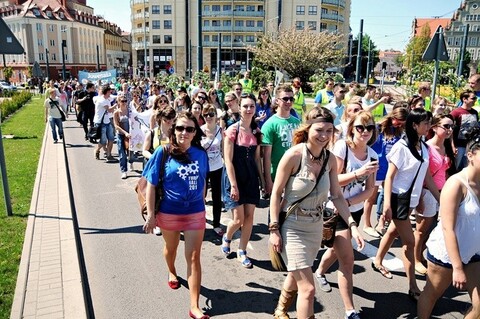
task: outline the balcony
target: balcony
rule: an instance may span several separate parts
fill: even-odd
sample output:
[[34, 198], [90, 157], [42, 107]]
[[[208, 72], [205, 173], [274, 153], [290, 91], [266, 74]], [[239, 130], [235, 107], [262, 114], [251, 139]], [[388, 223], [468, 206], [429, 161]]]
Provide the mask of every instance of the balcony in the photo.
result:
[[339, 21], [340, 22], [344, 22], [344, 17], [341, 15], [337, 14], [321, 13], [321, 20], [335, 21], [335, 22]]
[[345, 8], [345, 0], [321, 0], [322, 4], [330, 5], [338, 7]]
[[130, 6], [137, 5], [137, 4], [141, 4], [143, 5], [144, 3], [147, 4], [149, 3], [149, 0], [130, 0]]
[[[246, 42], [248, 43], [242, 42], [238, 42], [234, 41], [233, 43], [230, 41], [223, 41], [221, 42], [222, 48], [227, 48], [234, 47], [236, 48], [241, 47], [245, 47], [250, 46], [248, 45], [255, 46], [256, 44], [256, 42]], [[203, 47], [213, 47], [217, 48], [218, 46], [218, 41], [205, 41], [203, 42], [202, 43]]]
[[143, 20], [149, 18], [149, 12], [144, 13], [146, 14], [142, 13], [138, 13], [134, 15], [131, 15], [131, 20]]
[[204, 11], [202, 12], [202, 16], [207, 17], [230, 17], [228, 18], [235, 17], [259, 17], [263, 18], [264, 16], [264, 11], [243, 11], [229, 10], [227, 11]]
[[263, 27], [235, 27], [235, 25], [232, 29], [232, 26], [203, 26], [202, 29], [203, 32], [231, 32], [235, 33], [242, 32], [248, 32], [253, 33], [262, 32], [263, 34], [264, 30]]
[[132, 29], [131, 33], [133, 34], [131, 35], [140, 34], [149, 33], [150, 28], [148, 27], [146, 27], [144, 31], [144, 28], [138, 28]]
[[[135, 50], [145, 49], [145, 43], [143, 42], [133, 42], [132, 45], [132, 49]], [[146, 43], [146, 44], [147, 49], [150, 45], [150, 43], [148, 40]]]

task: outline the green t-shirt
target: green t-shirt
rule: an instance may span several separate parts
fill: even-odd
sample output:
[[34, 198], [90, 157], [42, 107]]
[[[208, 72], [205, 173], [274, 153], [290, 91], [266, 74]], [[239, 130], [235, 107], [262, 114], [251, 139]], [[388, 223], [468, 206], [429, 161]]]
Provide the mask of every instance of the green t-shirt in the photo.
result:
[[272, 149], [271, 152], [271, 171], [272, 179], [274, 179], [279, 162], [283, 155], [292, 145], [293, 133], [298, 127], [300, 124], [300, 120], [292, 116], [286, 119], [282, 118], [275, 114], [274, 114], [264, 123], [261, 129], [263, 135], [262, 140], [263, 145], [270, 145]]

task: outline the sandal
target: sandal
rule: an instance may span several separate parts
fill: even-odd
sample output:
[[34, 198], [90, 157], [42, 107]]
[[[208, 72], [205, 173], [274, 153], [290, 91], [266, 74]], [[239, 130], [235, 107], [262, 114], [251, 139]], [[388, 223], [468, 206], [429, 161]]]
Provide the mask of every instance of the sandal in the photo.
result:
[[221, 249], [223, 253], [226, 257], [231, 253], [230, 246], [230, 244], [232, 240], [229, 240], [225, 237], [227, 236], [225, 234], [222, 238], [223, 243], [222, 244]]
[[388, 279], [392, 279], [393, 277], [393, 275], [382, 265], [375, 265], [374, 261], [373, 263], [372, 261], [372, 267], [375, 271], [379, 272], [382, 276]]
[[246, 250], [244, 250], [238, 249], [237, 254], [237, 259], [241, 262], [242, 266], [246, 268], [250, 268], [252, 267], [252, 263], [251, 262], [247, 256], [247, 254]]

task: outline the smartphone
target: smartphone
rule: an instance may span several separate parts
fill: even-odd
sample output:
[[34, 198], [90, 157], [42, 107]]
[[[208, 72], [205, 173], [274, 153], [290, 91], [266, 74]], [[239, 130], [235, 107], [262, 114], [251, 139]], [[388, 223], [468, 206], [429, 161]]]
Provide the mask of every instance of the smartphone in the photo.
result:
[[371, 157], [370, 160], [372, 162], [376, 162], [374, 163], [378, 162], [378, 159]]

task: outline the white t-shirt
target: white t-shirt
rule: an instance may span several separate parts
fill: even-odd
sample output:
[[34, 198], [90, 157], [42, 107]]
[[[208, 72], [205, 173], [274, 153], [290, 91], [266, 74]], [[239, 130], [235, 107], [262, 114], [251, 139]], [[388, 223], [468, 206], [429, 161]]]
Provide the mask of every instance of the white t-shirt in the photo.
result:
[[415, 207], [419, 204], [419, 199], [423, 186], [424, 180], [429, 164], [429, 158], [428, 149], [422, 141], [421, 144], [423, 163], [417, 160], [412, 154], [408, 148], [405, 140], [402, 139], [395, 143], [386, 157], [388, 161], [394, 164], [398, 170], [394, 178], [392, 186], [392, 192], [397, 194], [407, 192], [411, 186], [420, 164], [421, 166], [414, 186], [412, 192], [410, 204], [410, 207]]
[[[95, 106], [95, 110], [94, 123], [100, 123], [102, 117], [106, 111], [105, 106], [111, 107], [111, 104], [109, 99], [105, 99], [104, 96], [100, 96], [96, 99]], [[104, 124], [108, 124], [110, 123], [110, 119], [108, 113], [104, 116], [103, 121]]]
[[[376, 152], [371, 148], [367, 146], [368, 155], [365, 160], [361, 160], [357, 159], [351, 149], [349, 147], [346, 168], [346, 173], [354, 171], [360, 168], [367, 163], [371, 161], [371, 158], [375, 158], [375, 160], [378, 160], [378, 156]], [[345, 186], [342, 186], [344, 198], [348, 199], [357, 195], [362, 192], [365, 188], [365, 182], [368, 177], [359, 176], [359, 181], [355, 180]], [[340, 140], [335, 143], [332, 153], [337, 157], [345, 160], [347, 143], [343, 140]], [[352, 204], [349, 208], [350, 212], [354, 212], [358, 211], [364, 207], [364, 203], [362, 202], [356, 204]]]
[[[221, 151], [221, 147], [223, 135], [221, 127], [217, 125], [215, 131], [215, 136], [213, 140], [203, 135], [201, 142], [202, 147], [206, 150], [208, 156], [209, 162], [209, 168], [210, 172], [215, 171], [223, 167], [223, 163]], [[203, 132], [206, 130], [206, 125], [201, 126]]]
[[152, 108], [154, 104], [155, 100], [157, 97], [157, 95], [152, 95], [148, 97], [147, 104], [147, 108]]

